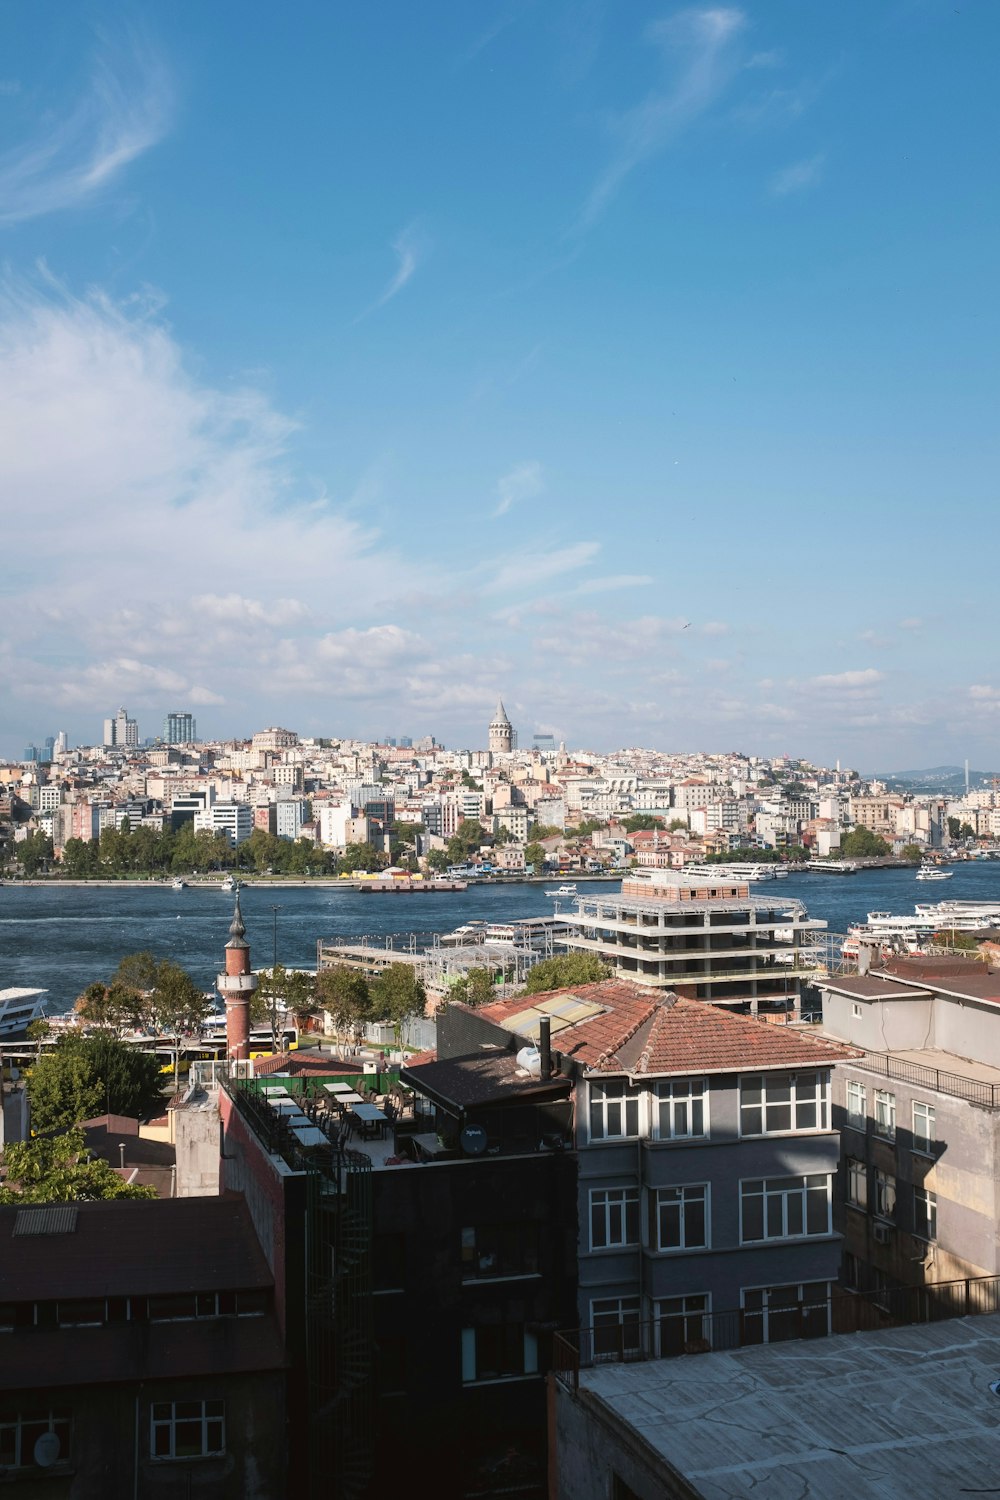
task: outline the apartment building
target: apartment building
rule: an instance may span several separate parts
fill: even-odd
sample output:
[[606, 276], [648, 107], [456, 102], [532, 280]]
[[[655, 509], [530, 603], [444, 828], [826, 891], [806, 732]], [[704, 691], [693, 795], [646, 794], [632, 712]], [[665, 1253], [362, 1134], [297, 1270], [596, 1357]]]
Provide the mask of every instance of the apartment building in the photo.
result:
[[751, 896], [748, 884], [708, 880], [662, 869], [634, 870], [623, 882], [620, 894], [585, 895], [577, 899], [576, 911], [564, 915], [571, 928], [565, 939], [566, 947], [594, 953], [613, 966], [616, 977], [753, 1014], [783, 1015], [800, 1011], [802, 983], [813, 978], [819, 958], [818, 935], [827, 924], [809, 918], [801, 902], [776, 895]]
[[1000, 973], [973, 959], [898, 958], [869, 974], [822, 979], [823, 1033], [861, 1048], [861, 1055], [837, 1067], [834, 1081], [833, 1116], [841, 1131], [842, 1155], [839, 1221], [844, 1237], [843, 1281], [862, 1291], [889, 1295], [896, 1289], [1000, 1274]]

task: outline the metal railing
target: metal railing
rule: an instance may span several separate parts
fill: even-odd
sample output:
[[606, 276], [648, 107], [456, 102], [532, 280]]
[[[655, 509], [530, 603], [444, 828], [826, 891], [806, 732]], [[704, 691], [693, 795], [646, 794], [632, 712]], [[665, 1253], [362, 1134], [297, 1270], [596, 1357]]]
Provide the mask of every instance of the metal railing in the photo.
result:
[[626, 1320], [612, 1325], [556, 1333], [553, 1340], [552, 1369], [557, 1378], [577, 1390], [581, 1370], [605, 1363], [647, 1362], [784, 1341], [816, 1338], [1000, 1312], [1000, 1277], [982, 1277], [868, 1293], [834, 1290], [828, 1298], [778, 1307], [702, 1312], [672, 1313], [652, 1321]]
[[889, 1054], [870, 1051], [866, 1049], [862, 1058], [852, 1059], [852, 1065], [886, 1078], [961, 1098], [968, 1102], [992, 1108], [1000, 1107], [1000, 1084], [994, 1084], [901, 1059]]

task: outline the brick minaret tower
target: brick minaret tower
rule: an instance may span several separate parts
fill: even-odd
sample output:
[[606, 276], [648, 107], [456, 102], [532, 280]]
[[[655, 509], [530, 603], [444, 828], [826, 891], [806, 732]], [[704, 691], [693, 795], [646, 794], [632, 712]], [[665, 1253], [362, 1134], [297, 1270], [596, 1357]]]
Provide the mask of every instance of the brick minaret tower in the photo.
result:
[[225, 1003], [227, 1059], [232, 1062], [243, 1062], [249, 1058], [250, 1015], [250, 1001], [259, 981], [251, 971], [249, 945], [246, 939], [239, 897], [237, 892], [234, 915], [229, 929], [230, 937], [225, 949], [225, 973], [218, 976], [217, 988]]

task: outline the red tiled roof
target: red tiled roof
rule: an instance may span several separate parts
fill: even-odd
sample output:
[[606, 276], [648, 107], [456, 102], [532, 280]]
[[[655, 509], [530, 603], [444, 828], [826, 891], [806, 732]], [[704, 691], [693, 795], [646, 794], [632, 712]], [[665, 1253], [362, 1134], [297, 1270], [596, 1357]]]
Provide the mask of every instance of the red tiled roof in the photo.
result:
[[817, 1038], [807, 1033], [773, 1025], [699, 1001], [661, 992], [653, 993], [624, 981], [608, 980], [499, 1002], [475, 1011], [498, 1025], [541, 1001], [570, 995], [602, 1005], [602, 1013], [552, 1033], [552, 1049], [594, 1070], [642, 1075], [725, 1072], [757, 1068], [816, 1067], [859, 1055], [857, 1049]]

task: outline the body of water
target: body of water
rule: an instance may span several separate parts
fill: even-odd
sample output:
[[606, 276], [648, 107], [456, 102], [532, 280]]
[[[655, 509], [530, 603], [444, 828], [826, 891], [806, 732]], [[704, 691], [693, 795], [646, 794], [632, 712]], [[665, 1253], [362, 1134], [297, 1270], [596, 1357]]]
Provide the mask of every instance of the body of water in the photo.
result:
[[[0, 887], [0, 985], [46, 988], [51, 1010], [67, 1010], [88, 983], [108, 978], [123, 955], [146, 949], [182, 964], [202, 989], [211, 990], [221, 969], [234, 898], [217, 888], [193, 887], [175, 892], [168, 886], [22, 886], [10, 884]], [[473, 919], [504, 921], [551, 914], [556, 906], [540, 884], [472, 885], [465, 892], [379, 896], [331, 887], [247, 887], [240, 899], [255, 967], [271, 965], [277, 927], [277, 960], [289, 967], [315, 968], [318, 939], [450, 930]], [[919, 882], [910, 870], [874, 870], [850, 876], [804, 874], [752, 887], [755, 897], [799, 898], [812, 916], [827, 921], [830, 931], [843, 932], [874, 909], [912, 915], [915, 903], [950, 898], [1000, 901], [1000, 862], [953, 865], [954, 877], [946, 882]], [[617, 883], [587, 882], [580, 890], [589, 894], [617, 890]]]

